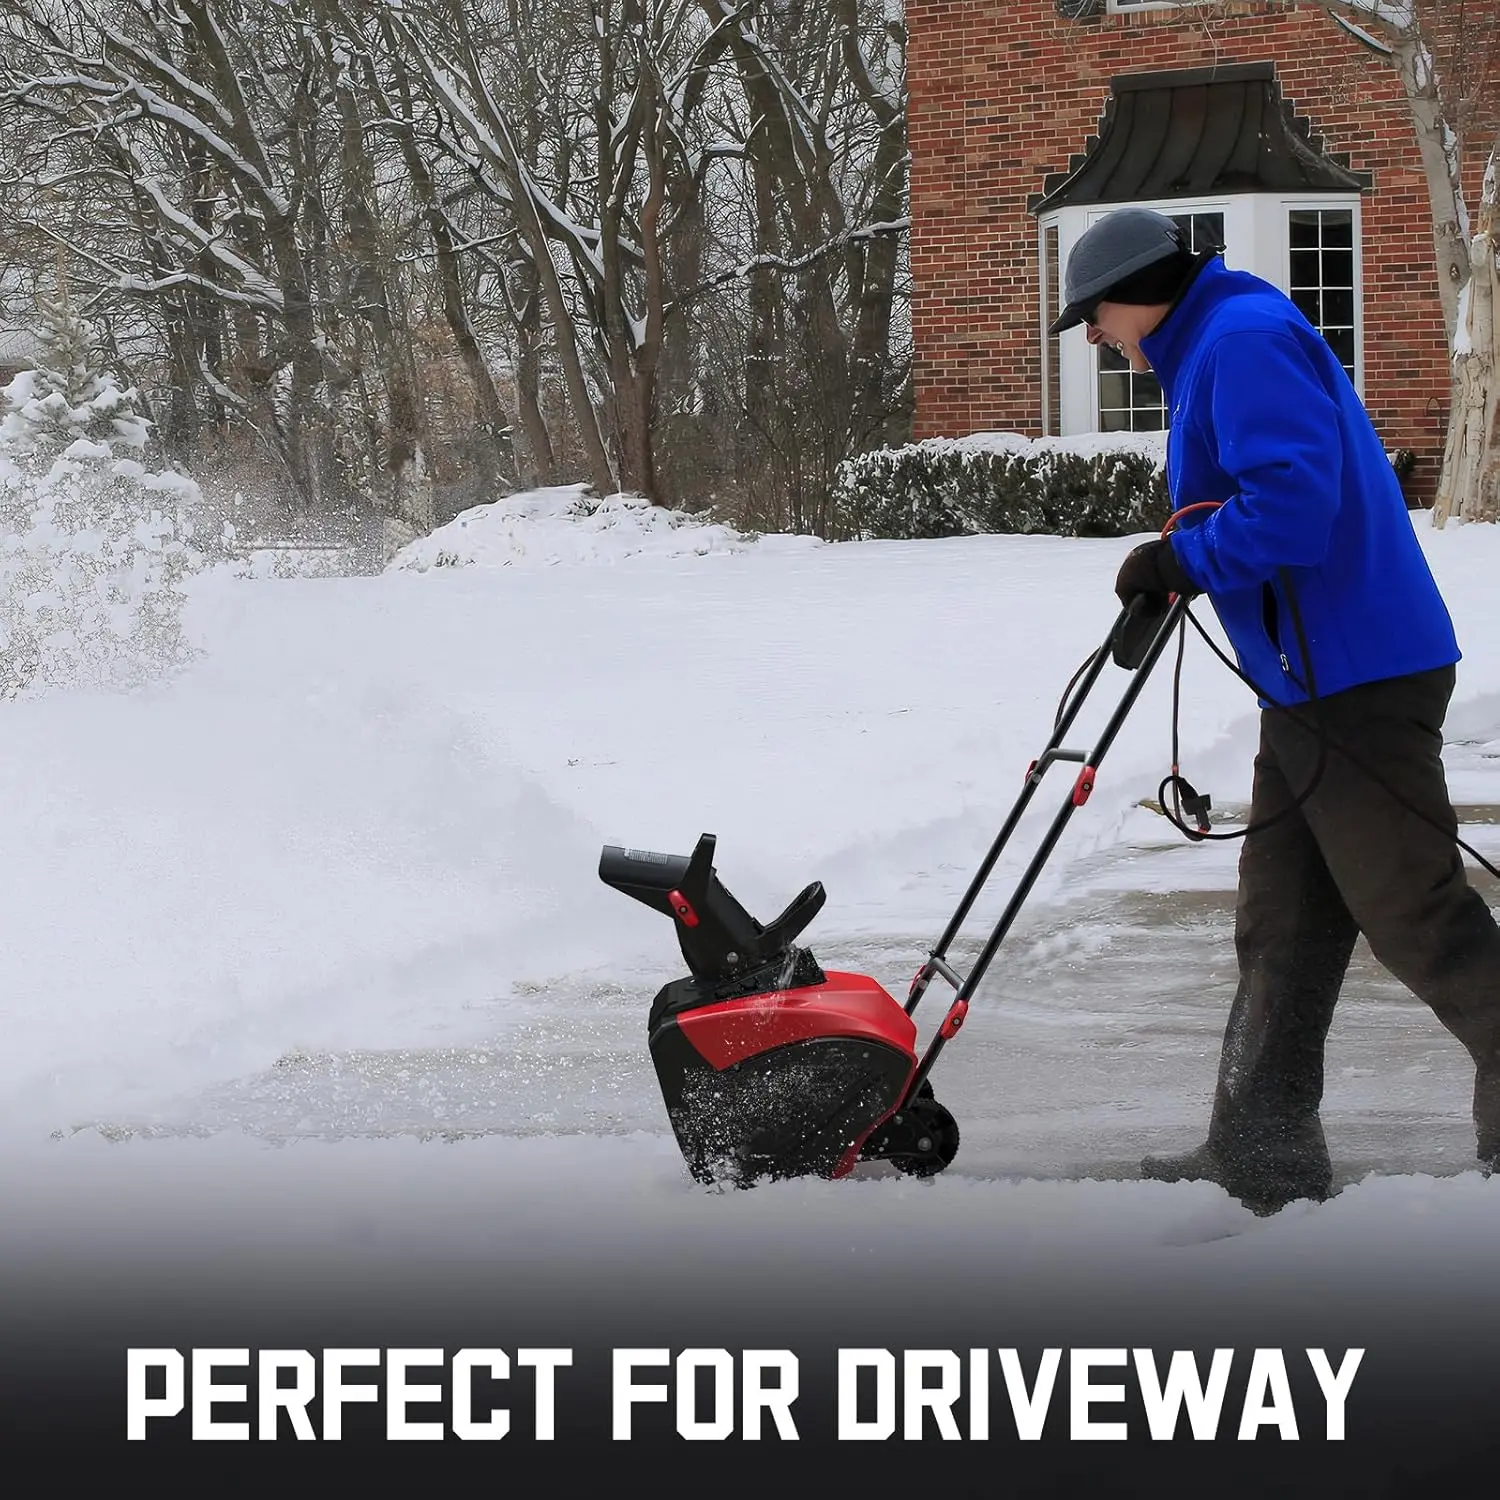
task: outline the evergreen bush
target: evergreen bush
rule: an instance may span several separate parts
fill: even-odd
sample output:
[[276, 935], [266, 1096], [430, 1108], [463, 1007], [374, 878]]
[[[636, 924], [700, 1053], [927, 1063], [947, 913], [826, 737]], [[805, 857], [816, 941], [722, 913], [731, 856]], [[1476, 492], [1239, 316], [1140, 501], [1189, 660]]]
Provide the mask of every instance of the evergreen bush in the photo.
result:
[[1009, 433], [954, 440], [938, 439], [861, 455], [840, 465], [832, 497], [836, 535], [843, 539], [919, 539], [987, 533], [1042, 533], [1065, 536], [1112, 537], [1159, 529], [1171, 514], [1164, 476], [1164, 446], [1161, 434], [1124, 434], [1119, 440], [1091, 437], [1072, 445], [1062, 439], [1028, 440]]

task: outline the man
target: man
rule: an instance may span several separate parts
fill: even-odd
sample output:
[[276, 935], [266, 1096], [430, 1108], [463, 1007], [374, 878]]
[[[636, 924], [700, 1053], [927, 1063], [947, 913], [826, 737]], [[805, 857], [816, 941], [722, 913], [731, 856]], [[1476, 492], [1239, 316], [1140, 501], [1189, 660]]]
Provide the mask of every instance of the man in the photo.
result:
[[1227, 1024], [1207, 1139], [1193, 1152], [1144, 1161], [1145, 1175], [1162, 1180], [1212, 1179], [1261, 1213], [1331, 1192], [1331, 1163], [1320, 1119], [1325, 1039], [1357, 934], [1467, 1048], [1476, 1066], [1473, 1110], [1481, 1165], [1500, 1169], [1500, 927], [1464, 873], [1441, 760], [1442, 728], [1460, 654], [1450, 617], [1426, 563], [1390, 462], [1349, 379], [1324, 340], [1277, 288], [1225, 265], [1215, 252], [1192, 255], [1171, 219], [1128, 208], [1108, 215], [1083, 234], [1067, 263], [1066, 305], [1052, 332], [1083, 323], [1090, 343], [1111, 345], [1138, 371], [1155, 371], [1171, 411], [1167, 477], [1174, 507], [1222, 501], [1127, 555], [1115, 583], [1121, 603], [1206, 593], [1262, 706], [1249, 826], [1240, 861], [1235, 936], [1240, 979]]

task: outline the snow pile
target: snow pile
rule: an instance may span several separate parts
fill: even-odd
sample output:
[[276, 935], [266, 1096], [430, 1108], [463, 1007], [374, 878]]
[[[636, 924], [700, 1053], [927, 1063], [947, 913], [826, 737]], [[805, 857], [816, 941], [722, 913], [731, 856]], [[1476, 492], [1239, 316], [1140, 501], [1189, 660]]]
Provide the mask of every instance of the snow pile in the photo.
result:
[[[755, 537], [621, 493], [595, 499], [584, 484], [540, 488], [469, 509], [444, 526], [404, 547], [389, 564], [390, 569], [423, 571], [471, 566], [535, 568], [585, 564], [610, 564], [634, 557], [666, 558], [739, 552], [756, 543]], [[813, 538], [796, 538], [796, 542], [817, 545]]]

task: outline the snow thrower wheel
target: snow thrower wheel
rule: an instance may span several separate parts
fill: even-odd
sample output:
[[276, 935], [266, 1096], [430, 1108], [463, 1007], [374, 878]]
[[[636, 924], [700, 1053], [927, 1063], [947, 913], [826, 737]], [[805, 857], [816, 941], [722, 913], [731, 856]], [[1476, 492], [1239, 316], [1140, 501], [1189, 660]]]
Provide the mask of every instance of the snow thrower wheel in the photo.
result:
[[936, 1100], [918, 1097], [906, 1110], [912, 1131], [912, 1144], [909, 1150], [891, 1158], [896, 1167], [909, 1175], [923, 1178], [933, 1176], [946, 1169], [955, 1158], [959, 1147], [959, 1130], [953, 1115]]
[[946, 1169], [956, 1157], [960, 1142], [959, 1128], [951, 1112], [934, 1098], [930, 1083], [924, 1081], [916, 1096], [887, 1120], [867, 1143], [862, 1154], [867, 1159], [887, 1161], [905, 1174], [921, 1178], [932, 1177]]

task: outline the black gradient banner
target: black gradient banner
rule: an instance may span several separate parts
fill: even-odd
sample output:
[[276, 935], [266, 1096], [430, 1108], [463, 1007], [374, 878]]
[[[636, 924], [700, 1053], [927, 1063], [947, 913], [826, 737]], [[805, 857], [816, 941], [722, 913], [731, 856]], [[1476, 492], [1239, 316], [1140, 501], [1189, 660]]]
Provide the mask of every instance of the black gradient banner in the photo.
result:
[[[1430, 1304], [1359, 1277], [1264, 1280], [1232, 1296], [1223, 1285], [1171, 1286], [1110, 1264], [988, 1267], [972, 1245], [912, 1267], [876, 1260], [856, 1268], [798, 1253], [780, 1265], [758, 1252], [702, 1264], [687, 1253], [628, 1264], [581, 1242], [482, 1261], [463, 1251], [279, 1260], [163, 1240], [72, 1246], [7, 1264], [0, 1342], [0, 1455], [52, 1480], [222, 1488], [251, 1482], [299, 1493], [339, 1482], [377, 1487], [556, 1485], [595, 1492], [637, 1481], [739, 1494], [824, 1482], [888, 1489], [931, 1484], [947, 1494], [1069, 1494], [1098, 1484], [1113, 1494], [1177, 1493], [1188, 1484], [1214, 1494], [1401, 1495], [1492, 1485], [1500, 1449], [1500, 1292], [1492, 1282]], [[284, 1411], [274, 1439], [259, 1436], [257, 1364], [261, 1350], [306, 1350], [320, 1378], [326, 1349], [443, 1351], [443, 1364], [413, 1367], [407, 1382], [437, 1388], [438, 1399], [409, 1402], [406, 1419], [448, 1429], [441, 1441], [390, 1439], [388, 1399], [344, 1404], [339, 1439], [326, 1440], [321, 1386], [306, 1408], [310, 1440], [298, 1440]], [[1215, 1439], [1195, 1440], [1185, 1417], [1170, 1442], [1152, 1438], [1133, 1351], [1148, 1350], [1163, 1375], [1175, 1350], [1195, 1350], [1204, 1376], [1216, 1349], [1233, 1350]], [[176, 1350], [182, 1357], [184, 1413], [147, 1418], [143, 1440], [127, 1439], [127, 1350]], [[795, 1363], [794, 1440], [783, 1438], [763, 1399], [759, 1440], [744, 1437], [745, 1351], [786, 1351]], [[470, 1381], [476, 1420], [506, 1410], [511, 1430], [497, 1442], [453, 1436], [453, 1357], [463, 1350], [503, 1351], [511, 1365], [502, 1379], [481, 1360]], [[1279, 1350], [1298, 1430], [1291, 1441], [1271, 1419], [1239, 1438], [1256, 1350]], [[875, 1422], [877, 1368], [890, 1372], [895, 1433], [884, 1440], [840, 1439], [840, 1350], [890, 1351], [868, 1356], [845, 1419]], [[247, 1427], [247, 1442], [193, 1439], [193, 1350], [221, 1350], [209, 1378], [218, 1387], [246, 1386], [247, 1400], [215, 1399], [208, 1419]], [[905, 1437], [906, 1364], [926, 1361], [929, 1386], [958, 1371], [949, 1439], [930, 1409], [918, 1408], [922, 1437]], [[1050, 1357], [1056, 1377], [1036, 1441], [1019, 1437], [1002, 1360], [1012, 1358], [1029, 1388]], [[630, 1439], [616, 1438], [615, 1350], [665, 1350], [673, 1364], [638, 1363], [631, 1378], [668, 1398], [630, 1403]], [[1342, 1441], [1327, 1437], [1328, 1407], [1307, 1350], [1315, 1348], [1336, 1372], [1350, 1349], [1364, 1350], [1347, 1391]], [[524, 1351], [568, 1349], [570, 1362], [552, 1366], [554, 1438], [537, 1440], [536, 1371]], [[728, 1351], [728, 1402], [717, 1404], [713, 1354], [677, 1360], [684, 1350]], [[731, 1424], [723, 1440], [685, 1440], [677, 1422], [712, 1423]], [[1124, 1440], [1079, 1437], [1079, 1421], [1124, 1425]], [[348, 1370], [346, 1382], [382, 1384], [385, 1364]], [[1079, 1416], [1073, 1384], [1084, 1377], [1095, 1387]], [[146, 1397], [165, 1395], [165, 1370], [151, 1369]], [[1080, 1377], [1073, 1365], [1087, 1349], [1104, 1356]], [[778, 1390], [780, 1371], [758, 1377], [762, 1392]], [[980, 1403], [974, 1376], [982, 1365], [988, 1386]]]

